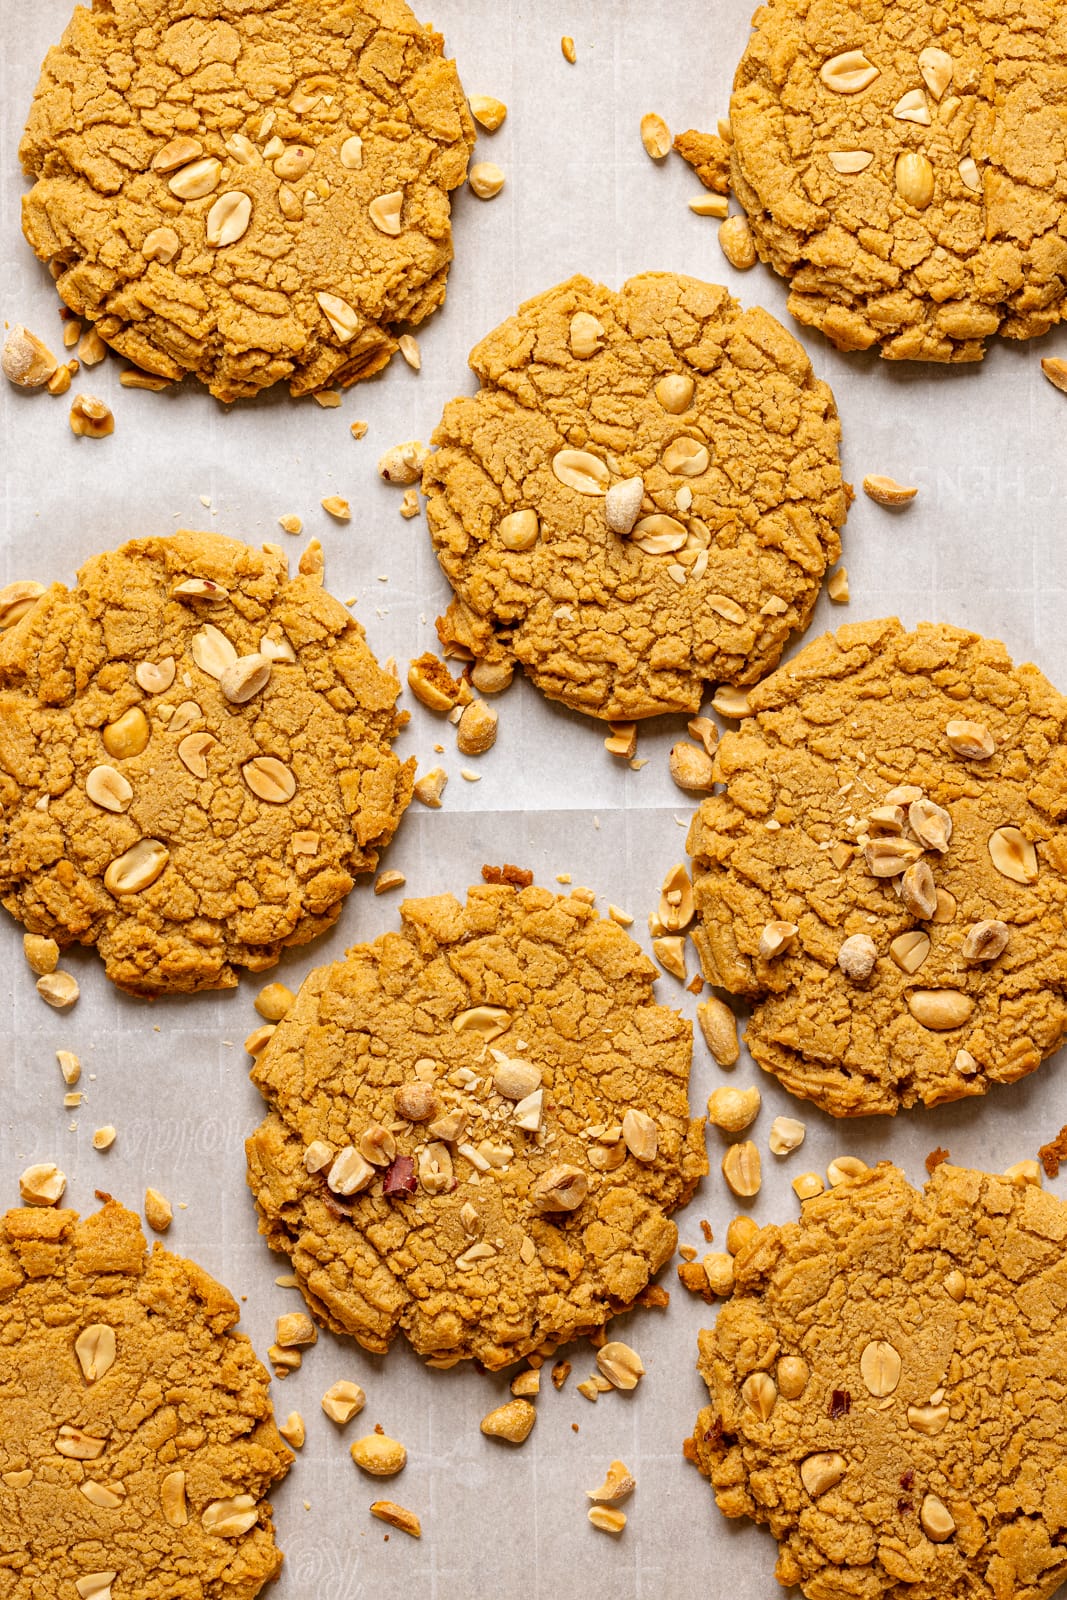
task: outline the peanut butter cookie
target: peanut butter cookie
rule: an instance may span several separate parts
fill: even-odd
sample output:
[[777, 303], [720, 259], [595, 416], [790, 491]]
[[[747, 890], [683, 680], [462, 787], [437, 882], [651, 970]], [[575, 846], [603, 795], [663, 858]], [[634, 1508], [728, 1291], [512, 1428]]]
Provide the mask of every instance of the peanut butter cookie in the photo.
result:
[[286, 379], [295, 395], [365, 378], [386, 365], [397, 346], [394, 324], [421, 322], [442, 303], [452, 254], [449, 195], [463, 181], [475, 131], [456, 72], [437, 33], [419, 23], [402, 0], [362, 0], [339, 7], [281, 0], [118, 0], [76, 12], [62, 40], [45, 61], [21, 148], [23, 167], [36, 181], [23, 203], [23, 229], [36, 254], [51, 265], [63, 300], [113, 347], [145, 370], [174, 380], [192, 372], [225, 402]]
[[10, 1210], [0, 1220], [0, 1528], [6, 1600], [82, 1595], [87, 1600], [153, 1600], [162, 1595], [195, 1594], [211, 1600], [252, 1600], [282, 1567], [266, 1495], [293, 1460], [274, 1424], [266, 1374], [246, 1337], [232, 1332], [240, 1313], [232, 1296], [196, 1265], [155, 1246], [148, 1254], [137, 1217], [109, 1199], [98, 1213], [82, 1220], [72, 1210]]
[[487, 884], [470, 889], [465, 907], [449, 894], [402, 903], [402, 931], [353, 948], [343, 962], [312, 972], [252, 1071], [272, 1110], [247, 1145], [249, 1181], [270, 1246], [288, 1255], [312, 1312], [327, 1326], [383, 1353], [399, 1328], [435, 1367], [473, 1358], [496, 1370], [539, 1348], [594, 1331], [632, 1303], [676, 1248], [677, 1229], [668, 1215], [687, 1201], [706, 1166], [702, 1120], [690, 1119], [687, 1095], [692, 1027], [680, 1014], [652, 1002], [653, 964], [615, 923], [599, 918], [585, 898]]
[[209, 532], [133, 541], [86, 563], [76, 588], [11, 585], [0, 597], [0, 784], [0, 893], [4, 906], [33, 932], [98, 947], [111, 980], [134, 994], [234, 986], [237, 966], [260, 970], [274, 963], [283, 947], [308, 941], [334, 923], [356, 874], [373, 870], [411, 796], [414, 762], [400, 763], [389, 746], [403, 720], [395, 710], [399, 681], [378, 666], [355, 619], [322, 588], [321, 554], [313, 544], [293, 580], [277, 546], [259, 550]]
[[698, 708], [705, 681], [751, 682], [776, 662], [791, 631], [806, 627], [827, 565], [838, 557], [847, 501], [838, 460], [839, 426], [831, 392], [815, 378], [803, 348], [759, 308], [743, 312], [723, 288], [665, 273], [630, 279], [618, 294], [578, 277], [531, 301], [475, 348], [469, 360], [482, 389], [447, 406], [422, 473], [428, 520], [439, 560], [457, 596], [437, 626], [443, 640], [490, 662], [519, 661], [546, 695], [597, 717], [627, 719]]
[[722, 1512], [768, 1524], [780, 1547], [775, 1577], [815, 1600], [844, 1595], [864, 1600], [966, 1595], [1046, 1600], [1067, 1576], [1067, 1401], [1060, 1378], [1067, 1356], [1062, 1314], [1067, 1205], [1024, 1181], [940, 1165], [923, 1191], [914, 1190], [896, 1168], [884, 1164], [805, 1204], [800, 1223], [761, 1229], [735, 1257], [735, 1287], [712, 1332], [701, 1332], [699, 1368], [712, 1396], [685, 1451], [710, 1479]]
[[702, 802], [688, 835], [701, 928], [694, 934], [708, 981], [753, 1001], [746, 1038], [755, 1060], [793, 1091], [841, 1117], [954, 1100], [1024, 1076], [1060, 1046], [1067, 1023], [1067, 727], [1067, 703], [1032, 665], [1014, 666], [1001, 643], [943, 625], [923, 625], [910, 634], [892, 619], [846, 627], [813, 643], [747, 695], [752, 714], [718, 744], [713, 774], [726, 788]]
[[1059, 133], [1067, 55], [1067, 13], [1053, 0], [1035, 0], [1027, 6], [940, 4], [935, 0], [900, 0], [861, 7], [847, 0], [770, 0], [756, 13], [751, 41], [738, 69], [730, 109], [733, 190], [747, 211], [758, 252], [790, 283], [789, 311], [846, 351], [880, 346], [883, 357], [947, 362], [980, 360], [991, 334], [1024, 340], [1044, 333], [1063, 317], [1067, 290], [1067, 244], [1061, 224], [1067, 197], [1067, 159]]

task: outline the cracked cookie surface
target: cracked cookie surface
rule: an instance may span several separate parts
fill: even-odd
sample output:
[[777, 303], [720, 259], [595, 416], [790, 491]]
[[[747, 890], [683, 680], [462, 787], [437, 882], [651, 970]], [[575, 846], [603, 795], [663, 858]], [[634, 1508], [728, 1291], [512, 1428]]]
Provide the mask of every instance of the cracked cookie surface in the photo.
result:
[[780, 1547], [775, 1577], [813, 1599], [900, 1600], [973, 1594], [987, 1600], [1047, 1600], [1067, 1574], [1067, 1408], [1061, 1379], [1067, 1352], [1062, 1320], [1067, 1205], [1033, 1185], [942, 1164], [921, 1192], [891, 1165], [885, 1164], [804, 1205], [800, 1223], [763, 1228], [735, 1257], [735, 1288], [711, 1332], [701, 1332], [699, 1368], [712, 1396], [685, 1451], [711, 1480], [722, 1512], [768, 1524]]
[[[437, 626], [443, 639], [490, 661], [516, 660], [548, 696], [596, 717], [624, 719], [698, 708], [705, 681], [750, 682], [776, 663], [791, 632], [807, 626], [826, 566], [838, 557], [847, 501], [838, 460], [839, 425], [832, 395], [797, 342], [764, 310], [742, 311], [723, 288], [676, 275], [650, 273], [630, 280], [616, 293], [579, 276], [532, 300], [475, 347], [469, 360], [481, 390], [447, 405], [422, 472], [428, 522], [439, 561], [457, 596]], [[627, 537], [608, 525], [609, 490], [635, 477], [643, 480]]]
[[949, 362], [980, 360], [988, 337], [1035, 338], [1062, 319], [1067, 298], [1067, 244], [1061, 224], [1067, 193], [1067, 164], [1061, 132], [1064, 72], [1067, 68], [1067, 13], [1051, 0], [1015, 6], [992, 0], [942, 5], [926, 0], [877, 1], [861, 7], [842, 0], [772, 0], [754, 15], [754, 32], [738, 69], [731, 101], [731, 187], [747, 212], [758, 252], [790, 285], [789, 311], [803, 324], [817, 328], [842, 350], [863, 350], [879, 344], [884, 357]]
[[859, 1115], [957, 1099], [1024, 1076], [1058, 1048], [1067, 1025], [1067, 950], [1063, 935], [1067, 896], [1067, 703], [1033, 665], [1013, 666], [1002, 644], [944, 625], [923, 625], [911, 634], [893, 619], [845, 627], [816, 641], [748, 694], [754, 714], [719, 742], [714, 777], [726, 788], [703, 801], [688, 838], [700, 926], [695, 936], [707, 980], [753, 1002], [746, 1037], [757, 1064], [834, 1115]]
[[148, 1254], [137, 1216], [109, 1199], [98, 1213], [80, 1220], [74, 1210], [12, 1209], [0, 1219], [0, 1543], [6, 1600], [33, 1600], [46, 1595], [118, 1595], [140, 1600], [194, 1592], [206, 1600], [252, 1600], [282, 1566], [266, 1495], [293, 1461], [274, 1424], [266, 1374], [246, 1336], [232, 1332], [240, 1314], [234, 1298], [200, 1267], [156, 1246]]
[[38, 256], [52, 264], [63, 301], [138, 367], [174, 380], [192, 372], [226, 402], [286, 379], [294, 395], [357, 381], [383, 368], [397, 347], [394, 324], [419, 323], [442, 303], [452, 254], [449, 194], [464, 178], [475, 131], [453, 63], [443, 57], [443, 41], [399, 0], [313, 5], [297, 0], [115, 0], [76, 11], [62, 41], [46, 58], [20, 150], [23, 167], [36, 181], [23, 202], [23, 231]]
[[251, 1073], [272, 1109], [247, 1145], [248, 1178], [269, 1244], [288, 1255], [310, 1308], [321, 1322], [382, 1353], [398, 1329], [437, 1367], [471, 1357], [497, 1370], [547, 1342], [559, 1344], [600, 1327], [632, 1303], [675, 1249], [677, 1230], [668, 1215], [687, 1201], [706, 1166], [702, 1120], [688, 1117], [691, 1024], [651, 998], [656, 969], [615, 923], [600, 919], [587, 901], [531, 887], [478, 886], [462, 905], [450, 894], [402, 903], [402, 931], [353, 948], [342, 963], [312, 971]]
[[255, 548], [213, 533], [185, 532], [131, 542], [85, 563], [75, 590], [53, 583], [0, 639], [0, 899], [33, 932], [97, 946], [111, 979], [129, 992], [145, 994], [234, 986], [237, 966], [259, 970], [274, 963], [284, 946], [306, 942], [333, 924], [357, 873], [372, 871], [411, 797], [414, 762], [401, 763], [389, 747], [402, 722], [395, 709], [399, 681], [378, 667], [359, 624], [321, 585], [321, 566], [309, 551], [293, 579], [278, 547]]

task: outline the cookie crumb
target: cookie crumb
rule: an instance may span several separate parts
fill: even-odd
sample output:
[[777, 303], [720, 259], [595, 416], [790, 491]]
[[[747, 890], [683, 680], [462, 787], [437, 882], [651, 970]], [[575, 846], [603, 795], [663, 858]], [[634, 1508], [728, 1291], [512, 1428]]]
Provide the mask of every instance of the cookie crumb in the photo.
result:
[[712, 1229], [709, 1223], [706, 1219], [701, 1219], [699, 1224], [706, 1243], [712, 1243], [714, 1237]]
[[1059, 1132], [1052, 1141], [1039, 1147], [1038, 1154], [1046, 1175], [1052, 1180], [1058, 1176], [1061, 1164], [1067, 1157], [1067, 1124]]
[[500, 867], [483, 864], [481, 874], [484, 881], [489, 884], [508, 884], [523, 888], [531, 886], [535, 880], [533, 870], [519, 868], [512, 864], [506, 862]]
[[658, 1284], [650, 1284], [635, 1297], [635, 1304], [647, 1309], [666, 1309], [670, 1302], [670, 1293]]
[[949, 1149], [938, 1147], [927, 1154], [925, 1161], [925, 1166], [928, 1173], [932, 1174], [938, 1166], [949, 1159]]

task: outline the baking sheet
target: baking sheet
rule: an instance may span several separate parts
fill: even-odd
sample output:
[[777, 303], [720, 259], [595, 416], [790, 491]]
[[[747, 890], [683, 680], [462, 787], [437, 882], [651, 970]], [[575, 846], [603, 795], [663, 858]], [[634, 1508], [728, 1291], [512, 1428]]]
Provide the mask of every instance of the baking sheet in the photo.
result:
[[[401, 662], [436, 644], [432, 621], [447, 599], [422, 520], [406, 522], [373, 467], [388, 444], [429, 435], [446, 399], [473, 386], [465, 362], [469, 347], [524, 299], [579, 270], [615, 286], [639, 270], [672, 269], [726, 282], [738, 297], [784, 316], [785, 289], [764, 267], [739, 275], [720, 257], [713, 222], [686, 209], [700, 184], [676, 156], [655, 166], [638, 142], [640, 115], [657, 109], [674, 129], [714, 127], [747, 35], [750, 0], [605, 0], [564, 8], [544, 0], [439, 0], [432, 10], [469, 92], [499, 95], [510, 107], [503, 129], [480, 139], [476, 157], [501, 163], [508, 184], [490, 204], [461, 192], [454, 207], [456, 257], [444, 310], [421, 331], [422, 374], [396, 360], [384, 375], [349, 392], [336, 412], [277, 393], [226, 410], [193, 385], [160, 395], [121, 389], [115, 359], [76, 380], [113, 406], [117, 431], [104, 443], [72, 438], [63, 400], [1, 388], [0, 578], [70, 579], [86, 556], [136, 535], [196, 526], [301, 550], [276, 527], [279, 514], [296, 512], [325, 548], [329, 588], [355, 604], [377, 654]], [[637, 1313], [612, 1325], [640, 1351], [648, 1372], [637, 1392], [586, 1403], [573, 1386], [593, 1368], [588, 1346], [566, 1351], [576, 1370], [562, 1394], [544, 1384], [535, 1431], [520, 1450], [481, 1437], [478, 1420], [507, 1395], [506, 1377], [425, 1370], [401, 1342], [381, 1360], [327, 1334], [274, 1394], [278, 1412], [302, 1411], [309, 1439], [274, 1503], [286, 1563], [275, 1600], [464, 1599], [476, 1593], [528, 1600], [602, 1592], [620, 1600], [670, 1593], [773, 1594], [774, 1543], [766, 1531], [726, 1522], [679, 1449], [705, 1393], [694, 1371], [696, 1331], [713, 1313], [680, 1290], [670, 1266], [670, 1310]], [[67, 1202], [88, 1211], [99, 1186], [136, 1208], [150, 1183], [179, 1203], [167, 1245], [198, 1260], [244, 1299], [242, 1323], [264, 1358], [277, 1315], [302, 1303], [273, 1280], [288, 1267], [258, 1239], [241, 1147], [262, 1113], [240, 1042], [256, 1023], [254, 977], [232, 994], [143, 1003], [115, 993], [88, 951], [64, 958], [83, 986], [78, 1006], [63, 1017], [40, 1003], [21, 954], [21, 931], [0, 912], [0, 1013], [5, 1035], [0, 1142], [0, 1203], [17, 1204], [17, 1174], [29, 1160], [55, 1159], [68, 1175]], [[1067, 353], [1067, 334], [992, 350], [980, 368], [930, 369], [839, 355], [816, 336], [799, 333], [842, 412], [846, 476], [880, 471], [920, 485], [918, 501], [901, 515], [858, 499], [843, 535], [853, 601], [846, 609], [821, 601], [811, 631], [885, 614], [958, 623], [996, 636], [1067, 688], [1064, 401], [1040, 375], [1039, 357]], [[641, 728], [639, 773], [602, 751], [602, 730], [517, 682], [500, 701], [500, 734], [474, 785], [461, 780], [451, 730], [417, 705], [397, 748], [432, 766], [439, 740], [451, 778], [440, 813], [412, 806], [384, 863], [407, 874], [407, 893], [464, 892], [485, 862], [516, 861], [549, 885], [560, 871], [634, 913], [640, 938], [665, 871], [682, 856], [690, 803], [670, 782], [665, 758], [684, 721], [667, 717]], [[944, 1144], [956, 1161], [997, 1169], [1036, 1150], [1067, 1118], [1058, 1059], [1022, 1083], [932, 1111], [840, 1124], [788, 1096], [745, 1057], [727, 1080], [697, 1040], [691, 1086], [696, 1110], [717, 1082], [761, 1083], [765, 1185], [754, 1203], [734, 1202], [717, 1171], [723, 1144], [711, 1129], [712, 1172], [679, 1222], [682, 1240], [704, 1250], [698, 1219], [708, 1218], [720, 1246], [730, 1217], [743, 1208], [761, 1222], [795, 1216], [790, 1177], [844, 1152], [895, 1159], [918, 1182], [927, 1151]], [[43, 55], [67, 22], [68, 0], [5, 0], [0, 15], [0, 314], [60, 345], [55, 290], [19, 233], [17, 141]], [[306, 970], [396, 923], [397, 899], [359, 888], [330, 936], [285, 958], [275, 975], [295, 987]], [[584, 1493], [619, 1455], [638, 1477], [625, 1533], [615, 1541], [588, 1526]], [[345, 1445], [377, 1422], [409, 1447], [403, 1477], [378, 1487], [356, 1472]], [[322, 1392], [341, 1376], [364, 1385], [367, 1409], [342, 1435], [318, 1409]], [[425, 1534], [418, 1544], [372, 1520], [367, 1506], [381, 1492], [418, 1511]], [[798, 1114], [809, 1129], [803, 1149], [783, 1162], [765, 1153], [771, 1118]], [[56, 1047], [82, 1056], [84, 1105], [64, 1112]], [[332, 523], [318, 502], [337, 492], [353, 503], [351, 524]], [[658, 997], [693, 1014], [694, 999], [664, 975]], [[108, 1154], [91, 1149], [92, 1129], [112, 1121], [119, 1135]], [[576, 39], [574, 67], [559, 52], [563, 32]], [[362, 443], [348, 435], [354, 418], [370, 423]]]

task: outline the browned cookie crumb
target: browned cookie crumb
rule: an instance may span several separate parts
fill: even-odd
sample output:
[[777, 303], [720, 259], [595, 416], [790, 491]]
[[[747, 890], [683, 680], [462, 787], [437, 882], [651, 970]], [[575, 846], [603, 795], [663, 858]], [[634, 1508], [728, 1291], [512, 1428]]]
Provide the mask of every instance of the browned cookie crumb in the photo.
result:
[[402, 931], [353, 948], [343, 962], [313, 972], [252, 1070], [271, 1110], [247, 1146], [249, 1180], [270, 1246], [288, 1255], [312, 1312], [329, 1327], [383, 1352], [398, 1329], [437, 1367], [471, 1357], [494, 1371], [540, 1348], [593, 1332], [632, 1304], [676, 1248], [677, 1231], [668, 1214], [687, 1201], [706, 1166], [702, 1120], [688, 1116], [691, 1027], [678, 1013], [652, 1002], [653, 964], [613, 921], [600, 919], [584, 898], [484, 884], [470, 889], [465, 906], [449, 895], [402, 903]]
[[0, 889], [5, 907], [35, 933], [98, 946], [110, 978], [125, 990], [144, 994], [234, 986], [238, 966], [260, 970], [273, 964], [284, 947], [305, 942], [332, 925], [358, 873], [372, 872], [411, 796], [414, 762], [400, 763], [389, 747], [402, 723], [395, 709], [399, 682], [377, 665], [358, 622], [322, 587], [320, 553], [311, 550], [293, 579], [277, 546], [258, 549], [213, 533], [185, 533], [137, 540], [87, 561], [73, 590], [54, 583], [0, 638], [0, 761], [5, 828], [0, 849]]
[[673, 145], [674, 149], [693, 169], [703, 186], [721, 195], [729, 193], [730, 145], [718, 135], [713, 135], [691, 129], [676, 136]]
[[233, 1297], [198, 1266], [155, 1246], [149, 1254], [136, 1216], [109, 1199], [98, 1213], [81, 1220], [72, 1210], [11, 1210], [0, 1219], [0, 1482], [0, 1535], [5, 1553], [3, 1591], [8, 1600], [38, 1600], [39, 1596], [114, 1595], [136, 1600], [195, 1593], [209, 1600], [251, 1600], [282, 1567], [266, 1495], [293, 1460], [274, 1424], [266, 1374], [246, 1337], [232, 1331], [240, 1313]]
[[1058, 1176], [1061, 1164], [1067, 1157], [1067, 1126], [1064, 1126], [1052, 1141], [1039, 1147], [1038, 1154], [1045, 1173], [1051, 1180]]
[[771, 0], [755, 13], [753, 35], [737, 72], [731, 106], [731, 186], [748, 213], [759, 254], [790, 282], [789, 311], [847, 351], [879, 346], [884, 357], [948, 362], [981, 360], [985, 339], [998, 332], [1016, 340], [1043, 334], [1063, 317], [1067, 286], [1067, 244], [1060, 226], [1067, 194], [1067, 153], [1055, 133], [1067, 60], [1067, 12], [1055, 0], [944, 6], [937, 0], [898, 0], [862, 8], [848, 0]]
[[703, 801], [689, 834], [699, 926], [694, 935], [707, 981], [753, 1002], [745, 1039], [755, 1059], [791, 1089], [836, 1115], [860, 1115], [958, 1099], [1022, 1077], [1058, 1048], [1067, 1026], [1067, 828], [1067, 703], [1033, 665], [1014, 666], [1002, 644], [946, 625], [923, 624], [912, 634], [892, 619], [848, 626], [811, 644], [747, 695], [751, 714], [717, 745], [714, 774], [724, 789]]
[[922, 1192], [885, 1163], [804, 1205], [800, 1223], [763, 1228], [737, 1255], [734, 1297], [721, 1308], [714, 1331], [701, 1333], [699, 1367], [711, 1394], [685, 1452], [710, 1479], [722, 1513], [769, 1524], [779, 1548], [775, 1577], [815, 1600], [838, 1596], [885, 1600], [970, 1594], [1047, 1600], [1067, 1573], [1067, 1508], [1055, 1487], [1067, 1479], [1067, 1405], [1058, 1378], [1067, 1356], [1061, 1309], [1067, 1205], [1030, 1184], [940, 1164]]
[[68, 306], [93, 322], [99, 335], [146, 372], [173, 379], [193, 372], [222, 400], [232, 400], [284, 379], [295, 395], [352, 383], [384, 367], [397, 347], [395, 325], [419, 323], [442, 303], [452, 254], [449, 192], [463, 182], [475, 132], [453, 63], [443, 57], [443, 41], [399, 0], [358, 0], [342, 6], [309, 5], [303, 0], [232, 0], [191, 6], [183, 0], [119, 0], [76, 11], [61, 42], [46, 57], [20, 150], [23, 167], [37, 181], [23, 200], [23, 229], [33, 249], [57, 271], [57, 289]]
[[507, 884], [517, 887], [528, 887], [534, 882], [534, 873], [528, 869], [521, 869], [509, 863], [505, 863], [500, 867], [489, 865], [482, 865], [482, 876], [484, 881], [491, 884]]
[[444, 646], [490, 663], [520, 663], [546, 695], [597, 717], [621, 722], [669, 711], [697, 711], [706, 681], [752, 682], [776, 662], [790, 633], [807, 625], [827, 565], [837, 559], [847, 503], [838, 457], [839, 426], [832, 396], [798, 343], [764, 310], [742, 310], [723, 288], [665, 272], [632, 278], [617, 293], [579, 276], [528, 302], [476, 347], [469, 358], [481, 390], [447, 405], [422, 470], [428, 522], [439, 561], [456, 594], [438, 629]]

